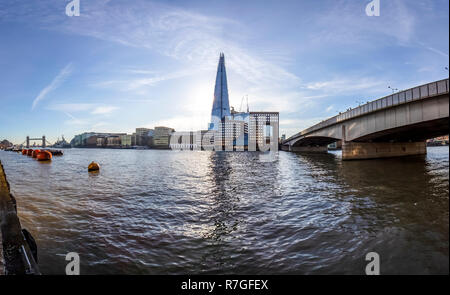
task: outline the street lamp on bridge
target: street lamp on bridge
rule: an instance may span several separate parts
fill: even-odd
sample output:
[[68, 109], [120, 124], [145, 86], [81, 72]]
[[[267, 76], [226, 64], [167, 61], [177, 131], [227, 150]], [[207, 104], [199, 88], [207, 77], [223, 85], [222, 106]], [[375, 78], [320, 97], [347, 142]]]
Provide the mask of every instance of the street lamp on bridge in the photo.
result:
[[394, 93], [399, 90], [397, 88], [393, 88], [390, 86], [387, 87], [392, 90], [392, 93]]

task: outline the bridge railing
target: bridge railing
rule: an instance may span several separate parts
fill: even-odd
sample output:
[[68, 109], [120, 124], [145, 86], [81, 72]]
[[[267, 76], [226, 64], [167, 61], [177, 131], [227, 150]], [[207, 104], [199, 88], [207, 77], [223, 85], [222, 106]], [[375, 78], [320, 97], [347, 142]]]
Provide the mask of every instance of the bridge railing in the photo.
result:
[[449, 92], [449, 78], [425, 84], [405, 90], [389, 95], [357, 107], [323, 121], [296, 134], [285, 140], [286, 142], [296, 138], [335, 124], [344, 121], [369, 113], [392, 107], [393, 106], [403, 104], [412, 101], [447, 93]]

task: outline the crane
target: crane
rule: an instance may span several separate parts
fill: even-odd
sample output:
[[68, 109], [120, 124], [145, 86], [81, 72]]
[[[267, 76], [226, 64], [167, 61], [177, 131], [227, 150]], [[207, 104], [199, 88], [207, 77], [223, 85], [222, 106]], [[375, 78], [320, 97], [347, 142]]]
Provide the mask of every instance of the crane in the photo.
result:
[[248, 114], [249, 111], [248, 100], [248, 95], [244, 95], [241, 100], [240, 109], [239, 107], [239, 112], [242, 112], [242, 105], [245, 97], [246, 100], [247, 108], [246, 110]]

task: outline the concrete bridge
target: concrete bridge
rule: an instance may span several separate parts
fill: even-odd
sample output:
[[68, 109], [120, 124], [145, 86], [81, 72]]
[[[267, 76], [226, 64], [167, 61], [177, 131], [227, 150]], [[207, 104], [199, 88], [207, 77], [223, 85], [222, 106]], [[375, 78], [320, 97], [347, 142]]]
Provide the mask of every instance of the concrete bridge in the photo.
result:
[[342, 160], [377, 158], [426, 154], [426, 140], [435, 137], [449, 134], [449, 79], [442, 80], [422, 85], [396, 93], [362, 105], [321, 122], [294, 135], [282, 142], [281, 149], [286, 151], [301, 152], [326, 152], [328, 144], [342, 140]]

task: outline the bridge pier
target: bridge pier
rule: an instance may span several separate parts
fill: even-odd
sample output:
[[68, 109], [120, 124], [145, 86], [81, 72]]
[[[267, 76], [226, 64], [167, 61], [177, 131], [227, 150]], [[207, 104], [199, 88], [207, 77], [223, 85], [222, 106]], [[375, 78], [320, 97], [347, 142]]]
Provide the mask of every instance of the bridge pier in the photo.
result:
[[420, 142], [396, 142], [392, 143], [388, 142], [373, 142], [369, 143], [361, 142], [346, 142], [342, 146], [342, 159], [345, 160], [370, 159], [383, 158], [396, 157], [416, 155], [425, 155], [427, 152], [426, 145], [426, 141], [422, 141]]
[[283, 151], [289, 151], [289, 148], [291, 148], [287, 145], [280, 145], [280, 149]]
[[324, 153], [328, 152], [328, 149], [326, 145], [324, 146], [289, 146], [289, 151], [294, 152], [311, 152], [318, 153], [316, 152]]

